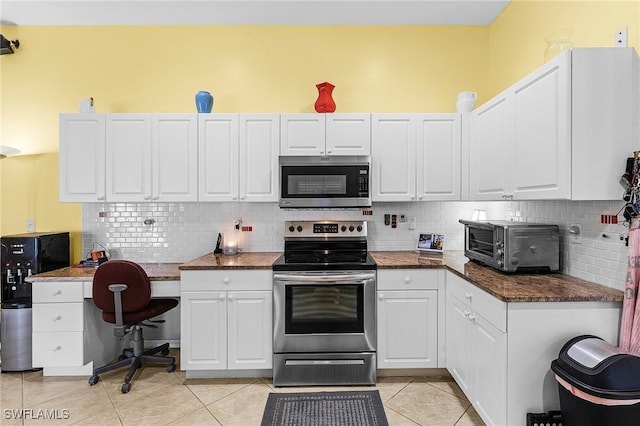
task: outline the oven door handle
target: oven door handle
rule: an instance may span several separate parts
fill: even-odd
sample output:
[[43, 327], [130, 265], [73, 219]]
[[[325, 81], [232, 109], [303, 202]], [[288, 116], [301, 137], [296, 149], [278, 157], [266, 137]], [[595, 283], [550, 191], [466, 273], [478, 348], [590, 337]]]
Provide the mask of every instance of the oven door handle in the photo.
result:
[[316, 274], [312, 275], [302, 274], [273, 274], [274, 281], [284, 282], [317, 283], [347, 283], [369, 281], [375, 279], [375, 273], [361, 273], [357, 274], [322, 275]]

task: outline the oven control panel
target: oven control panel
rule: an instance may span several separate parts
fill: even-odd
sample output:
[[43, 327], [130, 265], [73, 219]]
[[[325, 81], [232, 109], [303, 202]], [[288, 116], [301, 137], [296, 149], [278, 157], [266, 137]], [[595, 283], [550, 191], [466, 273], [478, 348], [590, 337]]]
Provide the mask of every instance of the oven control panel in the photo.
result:
[[285, 237], [315, 237], [334, 238], [352, 236], [363, 237], [367, 236], [367, 221], [287, 221], [285, 224]]

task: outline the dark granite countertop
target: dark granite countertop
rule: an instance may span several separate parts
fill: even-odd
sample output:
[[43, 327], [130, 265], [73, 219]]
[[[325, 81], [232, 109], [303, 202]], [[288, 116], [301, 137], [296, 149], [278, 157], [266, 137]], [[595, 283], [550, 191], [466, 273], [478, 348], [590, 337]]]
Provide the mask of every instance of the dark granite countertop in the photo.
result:
[[[30, 282], [53, 281], [92, 281], [96, 267], [83, 267], [71, 266], [42, 273], [28, 277], [26, 281]], [[169, 281], [180, 280], [180, 274], [178, 268], [181, 265], [178, 263], [139, 263], [152, 281]]]
[[386, 251], [370, 253], [378, 265], [378, 269], [419, 268], [445, 268], [465, 279], [504, 302], [563, 302], [586, 301], [606, 301], [621, 302], [623, 298], [623, 292], [618, 290], [559, 273], [545, 274], [506, 274], [468, 260], [461, 251], [447, 252], [443, 254], [428, 254], [411, 251]]
[[182, 271], [189, 270], [207, 270], [230, 269], [271, 269], [274, 262], [282, 253], [280, 252], [241, 252], [237, 254], [229, 256], [221, 254], [208, 253], [200, 257], [182, 264], [178, 267]]
[[[372, 251], [371, 254], [378, 265], [378, 269], [431, 268], [445, 268], [465, 279], [504, 302], [560, 302], [583, 301], [605, 301], [622, 302], [624, 292], [560, 273], [546, 274], [506, 274], [470, 261], [459, 251], [450, 251], [443, 254], [429, 254], [410, 251]], [[209, 253], [182, 264], [174, 263], [140, 263], [152, 281], [171, 281], [180, 279], [180, 271], [196, 270], [245, 269], [271, 269], [271, 265], [282, 254], [279, 252], [243, 252], [232, 256]], [[51, 281], [85, 281], [92, 280], [96, 267], [67, 267], [28, 277], [28, 282]]]

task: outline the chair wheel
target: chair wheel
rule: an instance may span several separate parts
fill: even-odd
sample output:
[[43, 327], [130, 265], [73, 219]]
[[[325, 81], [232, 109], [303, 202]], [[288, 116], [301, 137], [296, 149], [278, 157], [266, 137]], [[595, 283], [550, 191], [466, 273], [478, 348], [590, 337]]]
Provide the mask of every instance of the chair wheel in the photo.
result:
[[170, 364], [167, 368], [167, 372], [169, 372], [170, 373], [175, 371], [176, 369], [176, 365], [174, 364]]
[[92, 386], [96, 384], [100, 380], [99, 376], [95, 375], [93, 375], [89, 378], [88, 382], [90, 386]]
[[131, 388], [131, 384], [129, 383], [124, 383], [121, 388], [121, 393], [127, 393], [129, 392]]
[[163, 356], [167, 356], [169, 353], [170, 352], [169, 349], [164, 349], [166, 350], [161, 351], [161, 355]]

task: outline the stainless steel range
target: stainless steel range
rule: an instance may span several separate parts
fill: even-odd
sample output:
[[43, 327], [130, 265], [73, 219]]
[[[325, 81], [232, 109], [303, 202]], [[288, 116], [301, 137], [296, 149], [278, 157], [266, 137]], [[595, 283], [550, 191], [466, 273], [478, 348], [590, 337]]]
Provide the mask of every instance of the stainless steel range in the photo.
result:
[[274, 339], [273, 382], [275, 386], [376, 384], [376, 265], [367, 251], [367, 221], [297, 221], [285, 223], [285, 243], [284, 254], [273, 264], [274, 284]]

